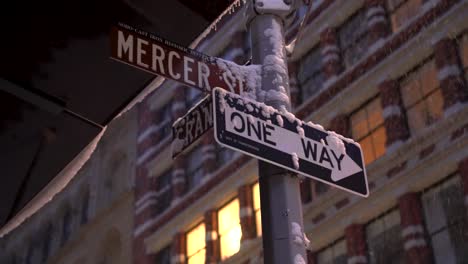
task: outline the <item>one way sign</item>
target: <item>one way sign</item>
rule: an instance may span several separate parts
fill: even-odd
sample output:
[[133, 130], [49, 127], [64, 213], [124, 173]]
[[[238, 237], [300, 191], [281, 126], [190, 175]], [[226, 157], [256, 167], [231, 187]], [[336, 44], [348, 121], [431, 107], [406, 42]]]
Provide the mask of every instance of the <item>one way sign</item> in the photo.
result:
[[350, 139], [345, 138], [333, 132], [324, 130], [321, 126], [310, 123], [305, 123], [298, 119], [292, 114], [285, 111], [281, 112], [263, 104], [243, 98], [238, 95], [216, 88], [213, 92], [215, 138], [220, 144], [282, 167], [364, 197], [369, 195], [367, 180], [362, 152], [359, 144]]

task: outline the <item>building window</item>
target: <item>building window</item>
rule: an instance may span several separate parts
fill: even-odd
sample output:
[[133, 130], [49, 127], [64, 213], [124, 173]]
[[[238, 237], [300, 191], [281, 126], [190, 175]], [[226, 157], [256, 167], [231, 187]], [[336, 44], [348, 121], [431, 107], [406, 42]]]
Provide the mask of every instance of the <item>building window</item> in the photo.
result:
[[253, 206], [255, 219], [257, 236], [262, 236], [262, 231], [261, 212], [260, 193], [259, 186], [259, 182], [257, 182], [252, 186], [253, 198]]
[[89, 201], [90, 197], [89, 191], [85, 191], [82, 202], [81, 207], [81, 216], [80, 223], [82, 224], [86, 224], [88, 220], [89, 216]]
[[187, 255], [187, 264], [205, 264], [205, 253], [206, 249], [205, 238], [206, 235], [204, 223], [201, 223], [188, 232], [186, 236], [187, 250], [186, 249]]
[[464, 203], [464, 198], [459, 176], [457, 175], [443, 182], [423, 193], [422, 198], [426, 224], [428, 233], [430, 237], [436, 263], [464, 263], [468, 258], [468, 223], [467, 214]]
[[197, 104], [202, 98], [204, 94], [198, 89], [190, 87], [186, 87], [187, 89], [185, 93], [186, 97], [186, 103], [187, 107], [190, 108]]
[[226, 147], [219, 145], [221, 144], [216, 144], [215, 147], [216, 156], [217, 162], [217, 166], [220, 167], [221, 167], [226, 164], [232, 159], [234, 155], [234, 151], [233, 150]]
[[155, 260], [154, 264], [170, 264], [171, 262], [171, 250], [170, 246], [167, 246], [161, 250], [157, 253], [156, 252]]
[[28, 248], [26, 256], [25, 261], [26, 264], [33, 264], [33, 260], [34, 248], [32, 244], [28, 247]]
[[382, 115], [382, 110], [379, 97], [376, 97], [353, 113], [350, 118], [351, 121], [352, 135], [355, 140], [360, 143], [365, 161], [366, 165], [369, 164], [381, 156], [385, 153], [386, 131], [383, 124], [384, 122]]
[[61, 241], [63, 245], [69, 238], [71, 233], [71, 213], [70, 209], [66, 209], [65, 213], [63, 217], [62, 228], [62, 239]]
[[393, 33], [397, 31], [405, 25], [410, 19], [415, 17], [419, 11], [421, 6], [424, 1], [422, 0], [387, 0], [387, 7], [391, 22], [392, 29]]
[[315, 47], [301, 60], [297, 74], [298, 83], [301, 90], [301, 98], [302, 102], [306, 101], [310, 97], [318, 92], [322, 86], [324, 79], [321, 67], [322, 63], [321, 51], [319, 47]]
[[443, 110], [443, 99], [437, 76], [434, 60], [431, 59], [406, 76], [400, 83], [404, 107], [405, 107], [408, 120], [408, 124], [411, 132], [414, 133], [432, 124], [442, 116]]
[[49, 256], [50, 252], [52, 237], [52, 231], [53, 233], [52, 225], [48, 224], [46, 229], [45, 232], [44, 240], [42, 246], [42, 262], [44, 262], [45, 263]]
[[365, 10], [361, 8], [361, 11], [359, 11], [343, 24], [338, 31], [338, 39], [341, 50], [341, 53], [343, 61], [343, 66], [347, 69], [353, 65], [364, 56], [367, 50], [367, 22]]
[[321, 250], [317, 253], [317, 264], [346, 264], [347, 262], [347, 254], [346, 241], [343, 239], [341, 239]]
[[404, 254], [403, 243], [401, 235], [400, 216], [399, 211], [395, 209], [387, 213], [373, 221], [366, 226], [366, 232], [369, 254], [370, 263], [389, 264], [404, 263]]
[[460, 56], [464, 73], [466, 83], [467, 81], [468, 83], [468, 34], [464, 34], [461, 38], [459, 42]]
[[218, 230], [220, 245], [221, 260], [224, 260], [238, 252], [240, 248], [240, 242], [242, 234], [240, 222], [239, 211], [239, 200], [236, 198], [223, 207], [218, 211]]
[[169, 207], [170, 204], [172, 199], [172, 191], [171, 186], [172, 174], [172, 170], [168, 170], [163, 174], [159, 176], [156, 178], [157, 194], [157, 212], [161, 213], [162, 212]]
[[196, 146], [189, 155], [188, 157], [187, 172], [188, 184], [188, 188], [191, 189], [199, 185], [203, 176], [203, 170], [202, 153], [202, 149], [200, 146]]
[[172, 132], [172, 112], [171, 108], [172, 106], [172, 102], [169, 102], [161, 108], [158, 112], [160, 116], [159, 121], [160, 119], [159, 129], [161, 134], [161, 138], [165, 138], [171, 134]]
[[314, 184], [314, 197], [317, 197], [327, 192], [329, 188], [329, 185], [323, 183], [318, 181], [314, 181], [313, 186]]

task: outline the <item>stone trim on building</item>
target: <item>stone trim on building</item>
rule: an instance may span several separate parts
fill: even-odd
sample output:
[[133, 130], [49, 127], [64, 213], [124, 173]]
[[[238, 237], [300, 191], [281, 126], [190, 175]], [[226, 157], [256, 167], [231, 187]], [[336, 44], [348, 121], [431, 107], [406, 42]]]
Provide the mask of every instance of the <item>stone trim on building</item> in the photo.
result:
[[238, 194], [240, 210], [240, 221], [242, 232], [241, 242], [248, 240], [256, 238], [256, 227], [254, 211], [253, 204], [253, 196], [252, 187], [249, 183], [238, 187]]
[[205, 212], [204, 218], [206, 237], [205, 241], [206, 245], [206, 258], [205, 263], [208, 264], [214, 263], [218, 263], [220, 259], [220, 246], [218, 236], [218, 223], [217, 210], [211, 209]]
[[446, 115], [450, 115], [451, 112], [455, 111], [458, 105], [466, 103], [468, 100], [468, 91], [462, 73], [463, 71], [459, 63], [458, 48], [455, 39], [443, 38], [434, 45], [434, 53], [435, 61], [438, 72], [438, 77], [444, 101], [443, 107]]
[[382, 113], [384, 120], [384, 124], [386, 131], [387, 137], [385, 145], [386, 145], [386, 148], [392, 150], [394, 145], [395, 146], [400, 144], [404, 141], [410, 136], [406, 118], [404, 114], [404, 110], [400, 92], [399, 82], [395, 80], [385, 80], [379, 84], [380, 98], [382, 109]]
[[399, 198], [398, 201], [400, 213], [402, 233], [401, 234], [404, 242], [405, 258], [407, 263], [431, 263], [431, 254], [424, 226], [424, 220], [421, 201], [418, 193], [406, 193]]

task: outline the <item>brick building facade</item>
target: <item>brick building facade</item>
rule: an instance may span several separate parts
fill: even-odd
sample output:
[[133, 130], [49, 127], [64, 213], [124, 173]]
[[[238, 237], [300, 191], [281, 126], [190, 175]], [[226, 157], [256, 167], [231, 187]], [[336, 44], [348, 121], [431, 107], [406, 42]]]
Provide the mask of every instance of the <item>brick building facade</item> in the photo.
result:
[[[311, 1], [312, 7], [306, 17], [306, 24], [288, 63], [294, 112], [301, 119], [321, 124], [360, 143], [365, 157], [370, 187], [370, 198], [359, 198], [307, 178], [301, 184], [305, 231], [311, 241], [308, 251], [308, 263], [453, 263], [468, 259], [468, 214], [468, 133], [467, 81], [468, 73], [468, 2], [457, 0], [353, 0]], [[194, 89], [167, 80], [140, 104], [136, 172], [133, 263], [262, 263], [261, 232], [256, 160], [216, 145], [211, 130], [185, 153], [174, 160], [170, 158], [170, 124], [203, 96]], [[243, 6], [239, 6], [222, 18], [215, 30], [196, 47], [199, 51], [243, 64], [249, 60], [249, 37], [243, 26]], [[287, 42], [295, 40], [300, 19], [287, 32]], [[298, 17], [304, 17], [307, 7], [301, 7]]]

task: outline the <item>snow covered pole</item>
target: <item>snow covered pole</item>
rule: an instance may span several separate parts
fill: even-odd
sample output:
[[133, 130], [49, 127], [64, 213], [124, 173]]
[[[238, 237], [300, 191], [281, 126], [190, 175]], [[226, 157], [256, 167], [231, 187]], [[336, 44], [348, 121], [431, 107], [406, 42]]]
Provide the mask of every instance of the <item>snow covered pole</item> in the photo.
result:
[[[306, 264], [306, 249], [308, 241], [304, 234], [302, 208], [300, 195], [299, 178], [294, 174], [286, 170], [260, 160], [258, 165], [259, 171], [262, 223], [264, 262], [274, 264], [283, 264], [287, 263]], [[248, 11], [249, 17], [248, 21], [251, 38], [252, 58], [253, 64], [262, 64], [262, 76], [261, 87], [256, 87], [257, 100], [271, 106], [284, 113], [291, 111], [290, 95], [284, 36], [284, 25], [290, 22], [287, 20], [293, 17], [296, 7], [297, 0], [250, 0]]]

